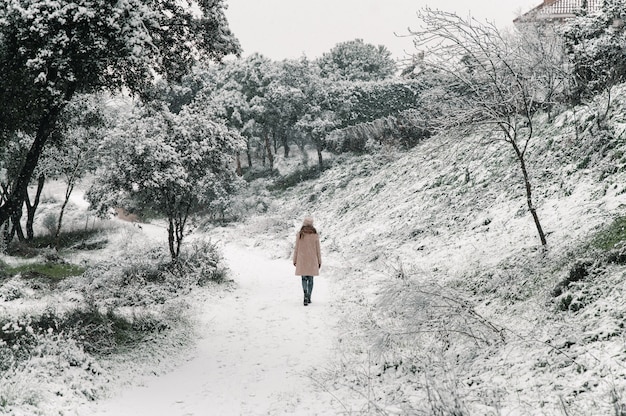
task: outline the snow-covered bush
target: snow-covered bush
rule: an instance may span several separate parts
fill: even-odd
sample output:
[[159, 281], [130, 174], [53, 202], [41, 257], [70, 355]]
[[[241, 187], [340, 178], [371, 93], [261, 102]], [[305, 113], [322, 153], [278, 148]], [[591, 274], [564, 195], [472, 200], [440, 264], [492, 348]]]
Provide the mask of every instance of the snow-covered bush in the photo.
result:
[[269, 184], [269, 181], [264, 179], [258, 179], [251, 182], [233, 198], [232, 209], [232, 214], [234, 219], [242, 219], [251, 214], [255, 214], [267, 212], [268, 209], [271, 205], [273, 200], [267, 188]]
[[211, 241], [195, 241], [185, 246], [177, 260], [172, 261], [164, 247], [143, 247], [137, 244], [120, 252], [114, 257], [89, 267], [81, 278], [61, 283], [83, 291], [85, 298], [102, 310], [130, 307], [143, 307], [153, 305], [163, 305], [172, 300], [191, 291], [194, 287], [201, 286], [210, 281], [220, 282], [224, 279], [225, 270], [221, 262], [221, 256], [216, 246]]
[[571, 20], [564, 25], [562, 31], [565, 41], [566, 50], [572, 65], [572, 78], [574, 86], [572, 93], [574, 102], [579, 103], [582, 98], [587, 98], [604, 91], [609, 91], [614, 86], [626, 79], [626, 62], [624, 58], [624, 48], [626, 48], [626, 32], [624, 28], [626, 17], [626, 0], [607, 0], [602, 3], [601, 10], [595, 13], [581, 15]]
[[77, 396], [92, 400], [96, 395], [97, 385], [106, 382], [105, 372], [93, 357], [84, 350], [82, 340], [74, 338], [71, 330], [64, 329], [63, 316], [58, 316], [53, 310], [48, 310], [39, 316], [26, 315], [15, 318], [5, 318], [0, 321], [1, 328], [0, 337], [0, 414], [45, 414], [45, 404], [55, 400], [70, 400]]
[[18, 278], [14, 277], [4, 282], [0, 287], [0, 299], [6, 301], [10, 301], [21, 298], [24, 294], [24, 284], [22, 280]]
[[36, 414], [34, 410], [42, 399], [41, 386], [37, 381], [37, 376], [31, 372], [11, 370], [4, 372], [0, 372], [0, 411], [4, 414], [13, 414], [16, 409], [20, 409], [24, 412], [16, 414], [25, 415], [32, 411], [32, 414]]
[[[319, 166], [312, 166], [310, 167], [304, 167], [284, 176], [277, 178], [272, 185], [268, 186], [270, 190], [284, 190], [295, 186], [305, 181], [320, 178], [320, 171]], [[332, 160], [326, 162], [323, 166], [324, 171], [332, 166]]]
[[222, 282], [226, 277], [226, 270], [222, 264], [222, 256], [215, 244], [210, 241], [204, 240], [194, 242], [183, 250], [176, 262], [173, 271], [176, 278], [187, 281], [189, 285], [205, 286], [208, 282]]
[[168, 325], [162, 321], [161, 317], [148, 314], [135, 314], [129, 317], [110, 309], [104, 312], [93, 306], [89, 306], [85, 308], [77, 308], [65, 314], [60, 323], [61, 329], [69, 334], [84, 348], [86, 352], [98, 355], [107, 355], [116, 352], [121, 348], [135, 345], [142, 340], [150, 333], [163, 331], [169, 329]]

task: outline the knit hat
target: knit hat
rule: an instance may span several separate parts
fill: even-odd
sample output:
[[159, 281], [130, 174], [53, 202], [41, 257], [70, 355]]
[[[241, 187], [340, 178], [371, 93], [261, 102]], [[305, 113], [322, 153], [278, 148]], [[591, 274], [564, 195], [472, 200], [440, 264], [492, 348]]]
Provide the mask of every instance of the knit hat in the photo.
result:
[[312, 226], [313, 224], [313, 218], [309, 216], [308, 216], [304, 218], [303, 222], [303, 226]]

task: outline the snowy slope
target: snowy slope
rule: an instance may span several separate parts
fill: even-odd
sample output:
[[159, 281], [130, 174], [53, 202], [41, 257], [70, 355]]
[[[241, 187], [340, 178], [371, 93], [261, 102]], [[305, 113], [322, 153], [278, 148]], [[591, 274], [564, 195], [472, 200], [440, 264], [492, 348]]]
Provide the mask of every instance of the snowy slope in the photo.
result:
[[[485, 132], [468, 138], [451, 135], [431, 138], [409, 152], [388, 151], [356, 157], [338, 156], [319, 181], [310, 181], [276, 195], [268, 212], [250, 221], [248, 229], [260, 236], [270, 233], [283, 242], [292, 230], [290, 224], [304, 213], [317, 217], [322, 234], [322, 245], [343, 269], [336, 275], [342, 288], [338, 302], [342, 307], [339, 334], [343, 360], [330, 366], [334, 369], [323, 375], [336, 396], [351, 408], [374, 412], [432, 414], [539, 414], [600, 415], [618, 412], [626, 405], [626, 352], [624, 348], [625, 285], [623, 265], [607, 263], [602, 255], [587, 246], [595, 234], [626, 212], [626, 136], [624, 132], [625, 92], [623, 86], [616, 95], [609, 121], [611, 136], [595, 127], [595, 106], [584, 107], [559, 115], [552, 121], [540, 119], [528, 153], [528, 163], [538, 212], [549, 243], [543, 250], [527, 208], [521, 174], [511, 151], [504, 143], [491, 141]], [[566, 294], [555, 296], [551, 291], [565, 279], [578, 262], [589, 262], [589, 277], [569, 286]], [[583, 308], [562, 308], [569, 296]]]

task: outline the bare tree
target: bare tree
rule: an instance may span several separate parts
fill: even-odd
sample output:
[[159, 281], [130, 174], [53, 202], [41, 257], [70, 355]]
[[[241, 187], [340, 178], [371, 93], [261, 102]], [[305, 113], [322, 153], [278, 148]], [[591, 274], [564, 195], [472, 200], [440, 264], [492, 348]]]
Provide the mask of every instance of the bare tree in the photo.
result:
[[465, 19], [451, 13], [427, 8], [418, 12], [418, 17], [423, 24], [419, 30], [409, 30], [409, 34], [413, 37], [416, 48], [423, 50], [425, 62], [441, 75], [441, 85], [433, 89], [433, 95], [438, 96], [436, 111], [440, 114], [438, 125], [442, 128], [486, 126], [499, 132], [497, 140], [507, 144], [518, 162], [525, 189], [528, 208], [533, 218], [542, 246], [548, 244], [533, 201], [531, 180], [527, 166], [527, 151], [534, 136], [533, 121], [542, 101], [543, 94], [536, 81], [537, 75], [535, 67], [527, 65], [526, 52], [513, 37], [504, 35], [492, 23], [483, 23], [471, 18]]
[[568, 92], [571, 75], [568, 67], [563, 38], [556, 25], [530, 21], [518, 26], [515, 36], [522, 50], [525, 63], [528, 73], [532, 75], [533, 87], [535, 89], [538, 102], [542, 110], [547, 112], [548, 119], [552, 120], [553, 110], [557, 106], [568, 101]]

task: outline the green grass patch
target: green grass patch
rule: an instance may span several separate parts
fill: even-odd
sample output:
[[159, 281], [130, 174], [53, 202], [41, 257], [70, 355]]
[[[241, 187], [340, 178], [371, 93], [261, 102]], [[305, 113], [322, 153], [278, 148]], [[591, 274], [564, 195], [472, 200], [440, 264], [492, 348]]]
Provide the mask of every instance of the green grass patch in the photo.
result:
[[626, 240], [626, 216], [617, 218], [607, 227], [596, 234], [591, 243], [593, 247], [603, 250], [611, 250], [618, 244]]
[[32, 264], [28, 264], [12, 267], [7, 267], [4, 269], [4, 273], [10, 275], [16, 275], [16, 274], [41, 276], [49, 278], [53, 280], [60, 280], [68, 277], [82, 275], [86, 269], [76, 265], [64, 263], [34, 263]]

